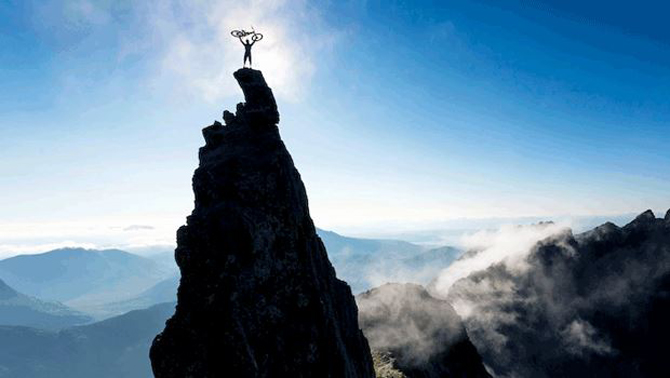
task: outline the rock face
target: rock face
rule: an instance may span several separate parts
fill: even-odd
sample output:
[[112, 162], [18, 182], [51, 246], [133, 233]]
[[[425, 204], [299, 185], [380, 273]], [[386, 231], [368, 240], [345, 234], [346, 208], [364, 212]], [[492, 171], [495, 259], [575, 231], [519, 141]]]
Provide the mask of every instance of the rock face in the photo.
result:
[[449, 303], [432, 297], [423, 287], [413, 284], [386, 284], [356, 296], [360, 311], [359, 321], [374, 353], [377, 376], [423, 378], [460, 377], [490, 377], [485, 368], [477, 351], [470, 341], [460, 318]]
[[657, 218], [647, 210], [623, 228], [608, 222], [583, 234], [574, 235], [568, 230], [540, 242], [532, 249], [523, 269], [500, 263], [456, 282], [449, 291], [448, 299], [457, 308], [467, 309], [464, 319], [469, 334], [487, 366], [499, 377], [667, 377], [670, 366], [666, 353], [670, 330], [670, 220]]
[[195, 208], [177, 234], [178, 245], [175, 255], [181, 274], [176, 313], [167, 322], [164, 331], [155, 338], [150, 353], [154, 373], [157, 378], [168, 377], [374, 377], [369, 346], [358, 325], [356, 305], [348, 284], [337, 279], [309, 215], [306, 192], [300, 177], [280, 137], [276, 123], [280, 120], [275, 100], [260, 71], [240, 68], [234, 75], [243, 90], [246, 103], [238, 105], [236, 114], [224, 112], [225, 127], [217, 122], [202, 131], [207, 144], [200, 149], [200, 165], [194, 175]]

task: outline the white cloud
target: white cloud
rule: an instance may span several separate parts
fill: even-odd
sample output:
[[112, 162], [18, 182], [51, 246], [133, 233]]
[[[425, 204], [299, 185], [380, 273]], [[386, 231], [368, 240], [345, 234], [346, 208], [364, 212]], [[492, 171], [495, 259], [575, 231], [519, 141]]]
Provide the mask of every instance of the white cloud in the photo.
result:
[[575, 319], [566, 326], [562, 333], [564, 340], [568, 346], [568, 351], [574, 354], [579, 354], [579, 355], [591, 352], [598, 354], [609, 354], [613, 352], [613, 350], [609, 344], [603, 340], [599, 338], [597, 330], [589, 323], [581, 319]]
[[176, 244], [175, 235], [177, 229], [183, 222], [183, 217], [177, 216], [164, 216], [164, 217], [132, 219], [115, 218], [109, 217], [67, 222], [28, 222], [0, 223], [0, 259], [22, 254], [31, 254], [45, 252], [55, 249], [69, 247], [80, 247], [90, 249], [98, 249], [117, 248], [127, 250], [140, 250], [156, 246], [172, 246]]
[[124, 228], [123, 231], [129, 231], [127, 232], [134, 231], [151, 230], [156, 229], [152, 226], [148, 225], [131, 225]]
[[485, 230], [464, 236], [462, 242], [463, 249], [475, 252], [467, 254], [442, 271], [436, 281], [434, 289], [440, 296], [446, 296], [450, 287], [458, 280], [465, 277], [474, 272], [483, 270], [496, 263], [505, 263], [507, 267], [515, 271], [523, 270], [526, 266], [525, 258], [537, 242], [560, 232], [566, 229], [566, 225], [553, 223], [542, 223], [537, 225], [525, 226], [519, 226], [505, 225], [496, 230]]

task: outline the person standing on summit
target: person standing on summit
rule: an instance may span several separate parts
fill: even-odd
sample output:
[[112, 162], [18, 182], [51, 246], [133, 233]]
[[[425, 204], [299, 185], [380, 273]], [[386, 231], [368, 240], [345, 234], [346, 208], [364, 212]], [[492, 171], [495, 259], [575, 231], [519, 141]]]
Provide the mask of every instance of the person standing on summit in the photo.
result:
[[[243, 29], [239, 30], [232, 30], [231, 33], [232, 36], [238, 38], [240, 42], [245, 47], [245, 51], [243, 63], [243, 67], [247, 67], [245, 66], [248, 59], [250, 68], [252, 65], [251, 49], [254, 44], [259, 41], [263, 39], [263, 35], [255, 31], [252, 26], [252, 31], [250, 32]], [[247, 37], [251, 35], [251, 38]]]
[[253, 40], [253, 42], [250, 42], [248, 38], [244, 41], [242, 40], [242, 36], [239, 37], [240, 42], [244, 45], [245, 49], [243, 65], [243, 68], [246, 64], [247, 60], [249, 61], [249, 67], [251, 67], [252, 63], [251, 52], [251, 48], [256, 42], [256, 40]]

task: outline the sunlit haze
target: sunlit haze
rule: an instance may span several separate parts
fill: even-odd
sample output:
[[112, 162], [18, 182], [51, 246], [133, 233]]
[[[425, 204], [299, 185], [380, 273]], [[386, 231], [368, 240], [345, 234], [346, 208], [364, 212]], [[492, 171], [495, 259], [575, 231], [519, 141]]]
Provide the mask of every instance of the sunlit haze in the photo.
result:
[[254, 47], [254, 68], [262, 70], [279, 103], [280, 131], [307, 188], [311, 213], [317, 226], [353, 235], [393, 236], [424, 230], [473, 229], [490, 224], [556, 218], [578, 220], [598, 216], [629, 217], [649, 208], [661, 215], [670, 205], [670, 95], [670, 30], [661, 18], [669, 13], [668, 5], [636, 3], [634, 9], [599, 1], [600, 6], [572, 7], [579, 2], [465, 1], [436, 2], [318, 1], [211, 1], [5, 1], [0, 6], [0, 231], [0, 256], [43, 251], [63, 246], [139, 248], [174, 244], [175, 232], [193, 208], [191, 179], [203, 141], [201, 130], [244, 99], [231, 73], [242, 65], [243, 46], [229, 34], [231, 29], [253, 27], [266, 37]]

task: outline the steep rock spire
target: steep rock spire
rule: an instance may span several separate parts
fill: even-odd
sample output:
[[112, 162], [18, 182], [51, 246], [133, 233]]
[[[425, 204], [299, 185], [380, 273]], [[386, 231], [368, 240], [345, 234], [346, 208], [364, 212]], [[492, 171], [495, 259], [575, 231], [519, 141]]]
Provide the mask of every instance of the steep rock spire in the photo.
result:
[[151, 352], [152, 367], [156, 377], [331, 377], [372, 378], [374, 374], [368, 344], [359, 328], [355, 301], [347, 284], [337, 279], [310, 217], [305, 189], [298, 172], [280, 137], [276, 123], [280, 120], [275, 100], [260, 71], [241, 68], [234, 75], [243, 90], [246, 102], [238, 105], [236, 114], [224, 112], [225, 126], [217, 122], [202, 131], [207, 144], [199, 150], [200, 164], [193, 177], [195, 208], [177, 234], [176, 261], [182, 271], [176, 312], [153, 342]]

